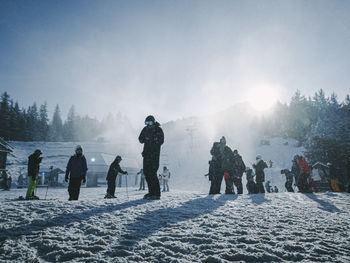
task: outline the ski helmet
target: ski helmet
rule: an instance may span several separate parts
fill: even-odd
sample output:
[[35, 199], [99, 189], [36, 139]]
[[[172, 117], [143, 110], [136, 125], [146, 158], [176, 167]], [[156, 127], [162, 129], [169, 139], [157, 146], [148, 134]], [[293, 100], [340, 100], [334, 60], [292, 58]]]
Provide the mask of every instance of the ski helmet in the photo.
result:
[[34, 154], [39, 155], [43, 154], [42, 153], [40, 149], [36, 149], [34, 152]]
[[116, 160], [122, 161], [120, 160], [122, 160], [121, 156], [118, 155], [116, 158]]
[[261, 160], [262, 158], [263, 157], [259, 154], [256, 156], [256, 160]]

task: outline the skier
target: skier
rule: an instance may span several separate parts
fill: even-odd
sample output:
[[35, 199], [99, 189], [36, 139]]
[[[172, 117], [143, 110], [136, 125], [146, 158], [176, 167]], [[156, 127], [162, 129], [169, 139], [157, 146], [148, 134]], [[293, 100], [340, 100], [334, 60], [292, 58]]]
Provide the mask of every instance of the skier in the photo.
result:
[[273, 193], [272, 188], [270, 184], [270, 181], [268, 180], [265, 184], [265, 186], [266, 192], [271, 193], [272, 191]]
[[262, 156], [261, 155], [257, 155], [256, 158], [256, 163], [252, 165], [255, 170], [256, 178], [256, 182], [258, 193], [265, 193], [263, 183], [265, 180], [265, 176], [264, 169], [268, 167], [265, 161], [262, 160]]
[[65, 180], [67, 183], [69, 178], [69, 184], [68, 188], [69, 196], [69, 201], [76, 200], [78, 200], [80, 191], [81, 182], [85, 183], [86, 181], [87, 164], [85, 156], [83, 154], [83, 150], [81, 146], [77, 145], [75, 149], [75, 155], [71, 156], [69, 160], [66, 169]]
[[124, 174], [128, 174], [127, 172], [122, 170], [120, 166], [120, 163], [122, 159], [121, 156], [117, 155], [115, 159], [111, 164], [108, 171], [106, 179], [108, 185], [107, 192], [104, 198], [107, 199], [112, 198], [116, 198], [115, 196], [116, 180], [118, 173]]
[[211, 186], [209, 192], [209, 194], [220, 194], [221, 185], [223, 177], [223, 173], [221, 167], [221, 163], [219, 147], [220, 142], [214, 142], [214, 143], [210, 152], [212, 156], [212, 160], [210, 161], [209, 162], [209, 179], [211, 182]]
[[140, 184], [139, 191], [141, 190], [145, 190], [145, 176], [142, 168], [137, 174], [138, 176], [140, 173]]
[[27, 200], [38, 199], [40, 199], [38, 197], [34, 195], [35, 191], [38, 181], [40, 165], [40, 164], [43, 158], [39, 156], [42, 154], [41, 150], [37, 149], [38, 150], [35, 150], [33, 154], [31, 154], [28, 158], [28, 171], [29, 183], [27, 192], [25, 197]]
[[255, 194], [256, 192], [255, 190], [256, 186], [254, 180], [253, 170], [251, 168], [247, 167], [246, 174], [247, 183], [246, 185], [248, 192], [248, 194]]
[[143, 169], [146, 179], [148, 186], [149, 193], [144, 196], [145, 199], [154, 200], [160, 200], [160, 188], [159, 181], [157, 177], [157, 171], [159, 167], [159, 161], [161, 146], [164, 142], [164, 134], [158, 122], [156, 122], [154, 117], [150, 115], [145, 120], [145, 126], [141, 132], [139, 138], [139, 142], [144, 145], [142, 154], [143, 158]]
[[243, 174], [246, 169], [246, 167], [243, 161], [241, 156], [238, 154], [238, 150], [235, 149], [233, 152], [233, 166], [233, 182], [237, 189], [237, 193], [240, 194], [244, 193], [243, 192], [242, 178]]
[[281, 174], [285, 174], [286, 178], [286, 180], [285, 187], [288, 192], [294, 192], [293, 187], [292, 188], [294, 174], [290, 171], [287, 169], [283, 169], [285, 170], [281, 170]]
[[308, 164], [303, 156], [299, 156], [298, 164], [299, 168], [299, 174], [298, 185], [297, 185], [300, 192], [307, 193], [312, 193], [312, 191], [309, 182], [308, 184], [308, 180], [310, 175], [310, 168]]
[[163, 169], [163, 171], [161, 175], [163, 183], [163, 192], [169, 192], [169, 187], [168, 182], [170, 178], [170, 174], [171, 175], [169, 170], [168, 170], [166, 166], [164, 166]]

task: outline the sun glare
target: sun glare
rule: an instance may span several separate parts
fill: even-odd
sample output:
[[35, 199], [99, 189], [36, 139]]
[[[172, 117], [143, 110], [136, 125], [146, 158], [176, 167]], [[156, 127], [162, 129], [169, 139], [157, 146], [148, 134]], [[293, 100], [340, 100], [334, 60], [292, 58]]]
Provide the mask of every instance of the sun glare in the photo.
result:
[[277, 99], [277, 91], [271, 87], [269, 86], [259, 86], [252, 90], [249, 94], [248, 100], [252, 107], [256, 110], [260, 112], [262, 112], [270, 109], [276, 103]]

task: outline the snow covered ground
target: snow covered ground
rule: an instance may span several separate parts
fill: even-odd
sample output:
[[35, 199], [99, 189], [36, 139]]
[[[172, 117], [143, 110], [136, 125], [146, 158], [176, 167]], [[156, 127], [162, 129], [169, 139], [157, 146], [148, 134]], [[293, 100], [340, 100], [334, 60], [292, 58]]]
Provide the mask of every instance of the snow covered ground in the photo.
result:
[[[157, 201], [148, 201], [141, 199], [144, 192], [129, 188], [128, 196], [124, 188], [117, 188], [118, 199], [104, 201], [105, 188], [85, 188], [81, 190], [80, 200], [75, 202], [67, 202], [67, 189], [49, 189], [48, 200], [30, 201], [13, 201], [17, 196], [26, 194], [23, 188], [0, 193], [0, 262], [52, 262], [56, 261], [83, 262], [227, 262], [231, 261], [254, 262], [309, 261], [318, 262], [350, 262], [350, 195], [345, 193], [331, 193], [313, 194], [288, 193], [249, 195], [223, 195], [209, 196], [200, 192], [175, 191], [163, 194], [162, 199]], [[45, 195], [46, 188], [39, 188], [37, 194], [42, 199]]]

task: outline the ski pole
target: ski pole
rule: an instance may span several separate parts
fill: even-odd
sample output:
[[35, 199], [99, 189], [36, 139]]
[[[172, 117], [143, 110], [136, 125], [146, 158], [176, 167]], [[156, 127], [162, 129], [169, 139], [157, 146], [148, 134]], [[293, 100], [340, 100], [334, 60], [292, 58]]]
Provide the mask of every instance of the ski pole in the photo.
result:
[[127, 198], [129, 201], [128, 191], [128, 187], [127, 174], [126, 175], [126, 188]]
[[50, 166], [50, 174], [48, 182], [45, 196], [45, 201], [47, 196], [49, 185], [51, 182], [52, 176], [52, 172], [53, 166]]

